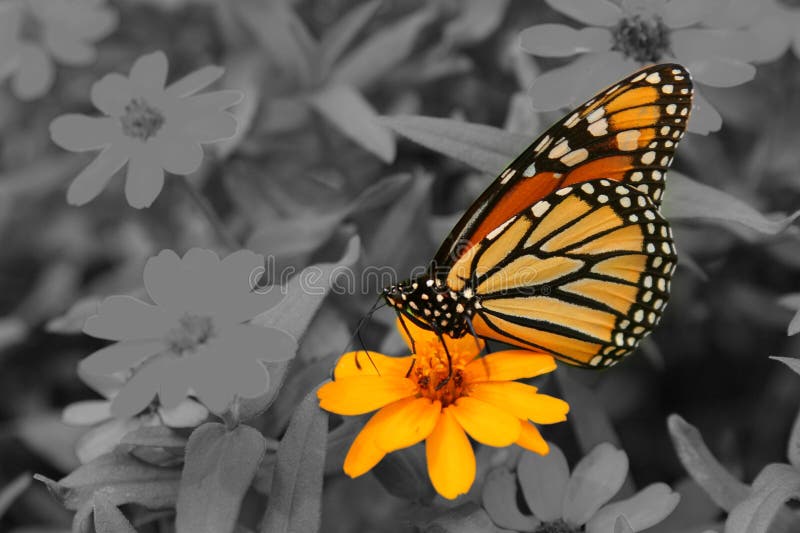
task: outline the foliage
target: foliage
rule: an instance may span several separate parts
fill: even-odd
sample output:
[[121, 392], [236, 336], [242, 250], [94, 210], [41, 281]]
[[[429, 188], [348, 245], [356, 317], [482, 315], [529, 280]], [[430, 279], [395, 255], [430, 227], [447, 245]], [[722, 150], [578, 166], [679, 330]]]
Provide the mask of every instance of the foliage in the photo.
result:
[[[3, 432], [0, 441], [0, 530], [16, 532], [233, 533], [326, 531], [524, 532], [787, 533], [800, 529], [800, 385], [790, 369], [800, 374], [797, 356], [800, 321], [799, 171], [800, 7], [790, 0], [444, 0], [399, 2], [342, 0], [0, 0], [0, 230], [3, 236], [0, 347]], [[493, 354], [474, 359], [483, 347], [467, 335], [445, 356], [418, 331], [413, 346], [391, 312], [375, 303], [381, 288], [426, 264], [444, 235], [495, 175], [563, 111], [644, 64], [663, 61], [684, 63], [700, 87], [688, 134], [668, 175], [662, 211], [674, 229], [680, 261], [665, 319], [636, 355], [612, 370], [594, 373], [555, 365], [549, 356], [492, 345]], [[440, 379], [448, 363], [465, 372], [464, 383], [423, 388], [412, 369]], [[508, 380], [486, 383], [480, 368], [508, 368]]]

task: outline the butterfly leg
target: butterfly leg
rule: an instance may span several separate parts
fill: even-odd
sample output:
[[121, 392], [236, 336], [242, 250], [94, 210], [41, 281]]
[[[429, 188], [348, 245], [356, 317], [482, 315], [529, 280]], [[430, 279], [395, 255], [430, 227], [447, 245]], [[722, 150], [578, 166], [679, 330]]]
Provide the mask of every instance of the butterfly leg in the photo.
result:
[[[416, 354], [415, 341], [410, 332], [400, 311], [396, 311], [398, 317], [401, 325], [411, 343], [411, 349], [412, 353]], [[413, 369], [416, 359], [412, 359], [411, 364], [406, 374], [406, 377], [409, 377]]]
[[[479, 353], [483, 350], [483, 346], [482, 348], [479, 341], [479, 337], [475, 331], [472, 321], [470, 316], [466, 316], [466, 321], [468, 328], [474, 339]], [[492, 353], [487, 342], [486, 341], [485, 346], [487, 353]]]
[[438, 337], [444, 349], [445, 353], [447, 357], [448, 365], [448, 373], [447, 377], [438, 384], [435, 389], [437, 391], [444, 387], [450, 380], [452, 373], [452, 357], [446, 344], [442, 333], [437, 329], [434, 330]]

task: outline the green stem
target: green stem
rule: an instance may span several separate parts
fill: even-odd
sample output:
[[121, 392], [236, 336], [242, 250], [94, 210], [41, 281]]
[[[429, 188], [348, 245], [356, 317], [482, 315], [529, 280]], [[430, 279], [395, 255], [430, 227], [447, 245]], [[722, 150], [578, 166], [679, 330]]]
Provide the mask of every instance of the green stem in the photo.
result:
[[210, 203], [201, 193], [193, 183], [185, 176], [177, 176], [178, 181], [184, 188], [188, 194], [201, 211], [215, 231], [221, 243], [230, 251], [234, 251], [240, 249], [242, 245], [233, 236], [226, 227]]

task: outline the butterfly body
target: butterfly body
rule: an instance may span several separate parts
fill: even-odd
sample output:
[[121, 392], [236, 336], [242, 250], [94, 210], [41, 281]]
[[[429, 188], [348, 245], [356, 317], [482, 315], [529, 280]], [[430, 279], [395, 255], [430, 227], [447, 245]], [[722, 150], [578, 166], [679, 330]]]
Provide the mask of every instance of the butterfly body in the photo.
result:
[[383, 295], [388, 304], [419, 326], [457, 338], [470, 334], [552, 354], [567, 363], [587, 367], [610, 367], [634, 350], [660, 319], [669, 296], [671, 278], [677, 262], [671, 229], [659, 211], [665, 175], [686, 125], [693, 93], [688, 72], [676, 64], [648, 66], [598, 95], [562, 119], [515, 159], [473, 204], [444, 241], [425, 275], [387, 288]]

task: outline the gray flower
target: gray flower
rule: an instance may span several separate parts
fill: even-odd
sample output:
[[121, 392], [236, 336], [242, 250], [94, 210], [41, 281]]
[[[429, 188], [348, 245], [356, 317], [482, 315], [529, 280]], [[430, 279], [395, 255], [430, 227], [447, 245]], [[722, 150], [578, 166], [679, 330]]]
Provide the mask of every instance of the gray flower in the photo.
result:
[[168, 66], [166, 55], [159, 51], [142, 57], [135, 62], [128, 77], [118, 74], [109, 74], [93, 85], [91, 96], [93, 104], [108, 116], [94, 117], [78, 114], [61, 115], [52, 122], [50, 128], [53, 141], [67, 150], [76, 151], [102, 150], [95, 160], [74, 179], [67, 193], [68, 203], [82, 205], [96, 197], [115, 173], [127, 164], [126, 197], [131, 206], [141, 208], [150, 206], [164, 186], [164, 171], [185, 176], [196, 171], [201, 165], [204, 155], [202, 145], [230, 138], [236, 133], [238, 125], [234, 116], [225, 110], [239, 102], [243, 96], [240, 91], [228, 90], [196, 94], [223, 75], [222, 68], [210, 66], [197, 70], [165, 88]]

